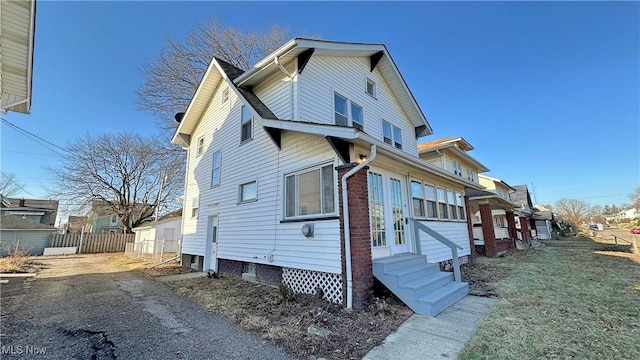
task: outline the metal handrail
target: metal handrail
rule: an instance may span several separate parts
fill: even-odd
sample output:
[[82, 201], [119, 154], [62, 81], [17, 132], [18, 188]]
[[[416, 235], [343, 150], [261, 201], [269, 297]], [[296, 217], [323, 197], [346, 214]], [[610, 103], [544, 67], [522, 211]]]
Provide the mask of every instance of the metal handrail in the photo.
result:
[[411, 218], [410, 219], [413, 223], [414, 227], [414, 235], [416, 246], [416, 250], [419, 255], [422, 255], [420, 240], [420, 231], [423, 231], [437, 240], [446, 246], [450, 248], [452, 255], [452, 260], [454, 272], [454, 280], [457, 282], [462, 282], [461, 278], [460, 267], [457, 249], [463, 250], [463, 248], [434, 230], [428, 227], [422, 223], [415, 219]]

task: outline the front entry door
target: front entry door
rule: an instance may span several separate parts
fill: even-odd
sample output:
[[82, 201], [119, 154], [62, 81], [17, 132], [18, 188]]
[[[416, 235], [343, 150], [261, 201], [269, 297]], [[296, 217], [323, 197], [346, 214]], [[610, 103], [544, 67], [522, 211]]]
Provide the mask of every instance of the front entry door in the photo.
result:
[[217, 272], [217, 226], [217, 216], [208, 216], [207, 237], [207, 244], [206, 249], [204, 269], [205, 271], [209, 270], [212, 271]]
[[404, 176], [390, 172], [372, 170], [369, 174], [369, 196], [371, 224], [372, 250], [373, 257], [390, 256], [410, 252], [409, 227], [407, 223], [408, 215], [406, 183]]

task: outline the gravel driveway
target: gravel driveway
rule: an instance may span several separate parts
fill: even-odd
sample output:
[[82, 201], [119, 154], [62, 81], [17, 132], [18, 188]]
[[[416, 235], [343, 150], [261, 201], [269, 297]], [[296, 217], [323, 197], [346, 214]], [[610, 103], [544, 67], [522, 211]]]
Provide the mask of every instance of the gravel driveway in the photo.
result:
[[209, 312], [190, 300], [175, 294], [161, 283], [121, 269], [109, 263], [107, 256], [98, 254], [38, 258], [47, 267], [34, 278], [24, 279], [10, 279], [10, 283], [0, 285], [1, 311], [0, 332], [1, 358], [78, 359], [289, 359], [289, 356], [252, 335], [246, 333], [218, 314]]

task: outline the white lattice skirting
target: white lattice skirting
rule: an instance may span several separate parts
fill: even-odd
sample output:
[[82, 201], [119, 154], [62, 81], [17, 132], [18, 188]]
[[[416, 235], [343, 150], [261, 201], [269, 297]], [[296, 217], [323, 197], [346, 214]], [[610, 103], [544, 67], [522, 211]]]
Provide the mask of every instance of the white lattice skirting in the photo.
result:
[[342, 303], [343, 299], [342, 288], [342, 278], [341, 274], [336, 274], [284, 267], [282, 270], [282, 274], [283, 282], [287, 284], [296, 293], [314, 294], [319, 286], [324, 291], [324, 298], [334, 303]]

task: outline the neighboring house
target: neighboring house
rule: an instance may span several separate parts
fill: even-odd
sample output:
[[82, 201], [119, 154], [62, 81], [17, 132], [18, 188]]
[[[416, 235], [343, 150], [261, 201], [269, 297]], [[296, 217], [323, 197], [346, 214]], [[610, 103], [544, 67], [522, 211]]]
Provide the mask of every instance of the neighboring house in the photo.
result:
[[[473, 236], [475, 245], [481, 246], [487, 256], [494, 256], [499, 253], [515, 247], [515, 239], [519, 238], [516, 228], [515, 212], [514, 211], [518, 206], [510, 201], [510, 194], [516, 190], [502, 180], [482, 175], [478, 175], [479, 183], [484, 186], [486, 190], [469, 189], [467, 193], [469, 205], [473, 216]], [[528, 225], [526, 229], [521, 229], [521, 233], [528, 232]]]
[[62, 231], [63, 229], [63, 233], [69, 233], [74, 234], [79, 233], [84, 230], [85, 230], [88, 223], [88, 216], [78, 216], [70, 215], [68, 218], [67, 223], [63, 224]]
[[433, 133], [429, 124], [384, 45], [323, 41], [295, 38], [245, 72], [217, 58], [213, 59], [185, 113], [175, 116], [180, 123], [172, 141], [187, 150], [186, 187], [182, 225], [182, 262], [184, 266], [233, 274], [276, 285], [284, 282], [297, 292], [313, 293], [320, 287], [328, 300], [364, 308], [372, 295], [375, 276], [417, 312], [432, 315], [467, 294], [467, 283], [453, 282], [451, 273], [442, 273], [437, 269], [452, 262], [452, 250], [422, 229], [417, 237], [414, 228], [425, 225], [437, 235], [460, 247], [458, 254], [463, 260], [471, 253], [464, 188], [481, 189], [479, 184], [418, 158], [417, 138]]
[[28, 220], [20, 216], [12, 215], [0, 216], [0, 254], [5, 255], [9, 252], [13, 253], [17, 250], [21, 251], [28, 250], [29, 255], [43, 255], [44, 249], [48, 245], [51, 234], [56, 233], [56, 228], [50, 225], [38, 223]]
[[0, 21], [2, 25], [0, 33], [0, 60], [0, 109], [6, 111], [13, 111], [26, 114], [30, 113], [32, 82], [36, 4], [36, 0], [27, 0], [23, 1], [0, 1]]
[[[96, 200], [91, 201], [91, 208], [88, 217], [86, 231], [92, 234], [121, 234], [125, 233], [125, 226], [119, 217], [107, 203], [101, 200]], [[138, 204], [134, 206], [133, 215], [137, 214], [148, 213], [150, 205], [146, 204]], [[154, 217], [150, 216], [142, 220], [142, 224], [148, 221], [152, 221]]]
[[439, 167], [455, 174], [472, 182], [478, 182], [478, 174], [488, 172], [488, 168], [468, 154], [467, 152], [473, 150], [473, 146], [461, 137], [447, 137], [418, 144], [418, 151], [420, 158]]
[[58, 209], [59, 201], [50, 199], [47, 200], [41, 199], [8, 198], [0, 195], [0, 216], [15, 215], [33, 222], [53, 226], [55, 223]]
[[[515, 185], [513, 187], [514, 191], [509, 194], [511, 202], [518, 206], [514, 209], [515, 213], [515, 220], [516, 228], [522, 230], [523, 228], [522, 221], [527, 221], [529, 230], [528, 235], [521, 231], [517, 231], [518, 239], [522, 241], [528, 242], [532, 239], [537, 239], [539, 236], [536, 221], [533, 215], [534, 211], [533, 205], [530, 194], [526, 185]], [[548, 229], [543, 229], [541, 230], [546, 233], [542, 237], [547, 237], [551, 233], [546, 231]]]
[[177, 252], [179, 249], [179, 240], [181, 237], [181, 231], [182, 209], [171, 212], [159, 218], [158, 221], [148, 222], [140, 226], [133, 229], [135, 235], [136, 250], [141, 253], [150, 254], [157, 254], [171, 252]]
[[535, 225], [537, 230], [538, 239], [545, 240], [551, 239], [553, 235], [553, 228], [556, 221], [553, 212], [543, 207], [535, 206], [533, 209], [533, 217], [535, 221]]
[[617, 222], [618, 222], [622, 220], [635, 220], [640, 219], [640, 210], [639, 212], [636, 208], [632, 208], [630, 209], [621, 211], [613, 216], [613, 220]]

